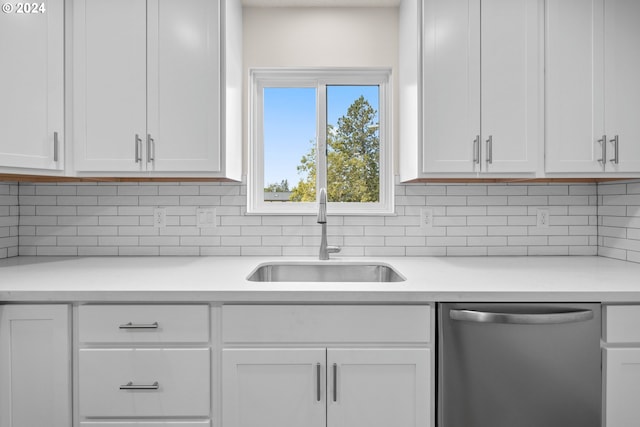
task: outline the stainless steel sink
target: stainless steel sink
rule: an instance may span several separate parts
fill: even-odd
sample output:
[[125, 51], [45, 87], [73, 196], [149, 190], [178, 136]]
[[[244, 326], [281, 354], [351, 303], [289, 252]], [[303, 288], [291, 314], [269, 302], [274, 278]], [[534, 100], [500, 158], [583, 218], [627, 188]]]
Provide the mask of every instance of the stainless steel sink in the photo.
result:
[[257, 282], [401, 282], [406, 280], [399, 272], [389, 265], [383, 263], [369, 262], [273, 262], [260, 265], [250, 273], [246, 280]]

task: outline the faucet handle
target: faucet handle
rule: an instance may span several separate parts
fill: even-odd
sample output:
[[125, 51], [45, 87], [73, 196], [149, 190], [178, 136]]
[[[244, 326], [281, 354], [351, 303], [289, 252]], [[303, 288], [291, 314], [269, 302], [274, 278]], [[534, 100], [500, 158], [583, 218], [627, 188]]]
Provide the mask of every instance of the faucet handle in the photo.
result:
[[341, 251], [341, 247], [335, 246], [327, 246], [327, 252], [330, 253], [339, 253]]

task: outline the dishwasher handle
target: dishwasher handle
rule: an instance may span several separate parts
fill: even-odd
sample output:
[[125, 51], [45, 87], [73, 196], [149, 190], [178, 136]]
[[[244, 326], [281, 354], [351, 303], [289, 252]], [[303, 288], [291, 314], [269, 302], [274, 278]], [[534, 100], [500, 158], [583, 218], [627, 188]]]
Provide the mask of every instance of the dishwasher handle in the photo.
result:
[[557, 324], [586, 321], [591, 319], [595, 316], [592, 310], [567, 310], [555, 312], [543, 313], [529, 313], [525, 312], [517, 313], [492, 312], [488, 311], [480, 311], [464, 309], [456, 309], [450, 310], [449, 317], [454, 320], [482, 323], [522, 324]]

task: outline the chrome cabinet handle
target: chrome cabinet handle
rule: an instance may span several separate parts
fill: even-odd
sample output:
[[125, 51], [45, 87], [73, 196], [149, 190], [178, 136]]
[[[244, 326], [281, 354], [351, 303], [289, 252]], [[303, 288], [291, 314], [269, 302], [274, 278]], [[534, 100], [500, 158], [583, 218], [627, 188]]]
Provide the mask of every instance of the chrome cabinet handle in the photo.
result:
[[150, 134], [147, 134], [147, 163], [154, 162], [155, 160], [155, 141], [151, 136]]
[[615, 137], [609, 141], [614, 144], [614, 157], [609, 161], [617, 165], [619, 162], [619, 135], [615, 135]]
[[486, 142], [487, 144], [487, 156], [486, 161], [488, 164], [492, 164], [493, 159], [492, 156], [492, 135], [490, 135], [487, 140]]
[[337, 402], [337, 365], [335, 362], [333, 365], [333, 402]]
[[128, 322], [128, 323], [120, 325], [118, 329], [156, 329], [160, 328], [158, 322], [154, 322], [149, 324], [135, 324], [131, 322]]
[[597, 142], [601, 144], [602, 156], [598, 161], [599, 162], [603, 165], [603, 168], [605, 166], [606, 162], [606, 154], [607, 150], [606, 147], [607, 139], [606, 135], [603, 135], [602, 138], [597, 141]]
[[141, 147], [142, 141], [138, 134], [135, 134], [135, 162], [138, 163], [142, 161], [141, 152]]
[[473, 142], [473, 146], [474, 164], [479, 164], [480, 162], [480, 135], [476, 135], [476, 137]]
[[134, 384], [131, 381], [126, 384], [118, 386], [120, 390], [158, 390], [159, 388], [159, 384], [157, 381], [151, 384]]
[[54, 151], [53, 158], [54, 162], [58, 162], [59, 160], [59, 147], [58, 132], [54, 132]]
[[317, 380], [316, 389], [316, 398], [317, 402], [321, 402], [321, 364], [317, 362], [316, 369], [316, 375], [317, 373], [316, 382]]
[[558, 324], [584, 321], [592, 319], [594, 316], [593, 310], [570, 310], [546, 313], [514, 313], [492, 312], [458, 309], [460, 310], [450, 310], [449, 317], [454, 320], [481, 323], [529, 324]]

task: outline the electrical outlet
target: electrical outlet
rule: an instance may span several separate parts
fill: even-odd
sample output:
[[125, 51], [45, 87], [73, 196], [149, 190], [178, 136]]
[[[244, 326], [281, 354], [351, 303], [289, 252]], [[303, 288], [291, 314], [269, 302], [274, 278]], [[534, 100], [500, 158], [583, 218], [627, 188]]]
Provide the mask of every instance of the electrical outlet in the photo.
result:
[[153, 214], [153, 224], [155, 228], [162, 228], [166, 227], [166, 209], [164, 208], [155, 208]]
[[422, 229], [431, 228], [433, 225], [433, 210], [429, 208], [422, 208], [420, 212], [420, 228]]
[[537, 209], [536, 213], [537, 215], [536, 227], [539, 228], [549, 228], [549, 223], [550, 219], [549, 210], [547, 209]]
[[216, 227], [216, 212], [215, 208], [198, 208], [196, 211], [196, 223], [197, 227], [202, 228], [209, 228]]

